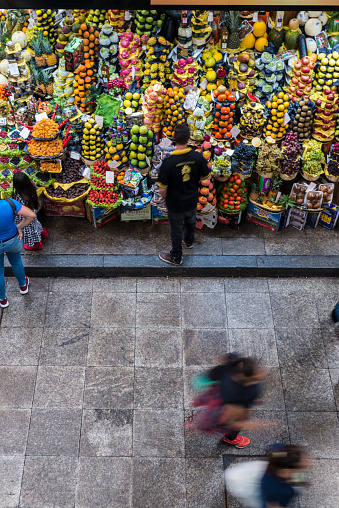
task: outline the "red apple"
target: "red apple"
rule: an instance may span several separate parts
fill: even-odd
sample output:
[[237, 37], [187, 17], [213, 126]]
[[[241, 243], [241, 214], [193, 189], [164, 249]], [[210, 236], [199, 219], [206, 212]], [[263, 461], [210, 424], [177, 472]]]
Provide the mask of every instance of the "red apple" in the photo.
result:
[[324, 94], [327, 95], [331, 94], [332, 92], [332, 90], [327, 88], [326, 87], [323, 91]]
[[333, 105], [329, 103], [326, 103], [325, 106], [326, 109], [331, 110], [333, 107]]
[[327, 117], [326, 119], [323, 119], [323, 124], [327, 125], [328, 123], [329, 125], [330, 121]]
[[312, 89], [312, 87], [311, 86], [307, 86], [305, 89], [306, 94], [307, 93], [310, 93]]
[[308, 83], [309, 81], [309, 77], [305, 75], [302, 75], [301, 77], [301, 81], [305, 83]]
[[322, 102], [322, 100], [321, 99], [317, 99], [316, 104], [317, 106], [321, 106]]
[[298, 84], [298, 79], [296, 77], [292, 77], [291, 82], [294, 84]]
[[323, 125], [322, 128], [322, 130], [327, 131], [329, 130], [329, 126], [327, 125]]
[[294, 68], [298, 70], [301, 69], [302, 65], [302, 64], [300, 60], [296, 60], [298, 61], [294, 62]]
[[333, 94], [334, 93], [332, 93], [328, 95], [327, 98], [328, 101], [333, 101], [335, 97]]
[[308, 74], [310, 72], [310, 68], [308, 66], [304, 66], [303, 68], [302, 66], [301, 72], [305, 74]]
[[310, 61], [310, 58], [306, 56], [302, 58], [301, 61], [303, 65], [309, 65]]
[[294, 73], [296, 77], [300, 77], [301, 76], [301, 72], [297, 71], [294, 72]]
[[302, 97], [303, 95], [303, 91], [301, 90], [296, 90], [296, 94], [298, 97]]
[[294, 86], [290, 86], [289, 89], [289, 91], [293, 93], [294, 91], [295, 93], [296, 87]]

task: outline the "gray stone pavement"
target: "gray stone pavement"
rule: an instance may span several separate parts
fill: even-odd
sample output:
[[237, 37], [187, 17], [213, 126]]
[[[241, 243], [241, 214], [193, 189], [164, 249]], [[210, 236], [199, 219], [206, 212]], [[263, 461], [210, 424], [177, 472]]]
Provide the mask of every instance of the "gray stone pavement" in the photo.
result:
[[[223, 454], [235, 454], [244, 460], [263, 453], [271, 442], [290, 442], [308, 445], [316, 461], [311, 474], [312, 485], [299, 504], [299, 508], [337, 508], [339, 481], [338, 411], [339, 407], [339, 331], [330, 321], [330, 312], [339, 295], [339, 279], [32, 279], [29, 295], [21, 296], [13, 279], [7, 280], [7, 295], [11, 306], [2, 312], [0, 334], [0, 508], [95, 508], [163, 508], [224, 507]], [[190, 414], [189, 404], [192, 396], [190, 381], [192, 375], [212, 365], [217, 354], [232, 350], [257, 356], [270, 370], [262, 404], [253, 410], [254, 418], [275, 420], [277, 424], [268, 430], [248, 433], [252, 440], [250, 447], [241, 450], [219, 445], [215, 439], [183, 430], [184, 417]], [[238, 504], [229, 498], [228, 508], [238, 508]]]

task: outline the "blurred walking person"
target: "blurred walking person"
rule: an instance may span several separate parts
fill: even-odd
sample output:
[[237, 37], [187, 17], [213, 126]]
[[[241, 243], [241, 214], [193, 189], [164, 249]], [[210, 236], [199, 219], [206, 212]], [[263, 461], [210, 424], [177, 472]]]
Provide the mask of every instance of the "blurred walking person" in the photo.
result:
[[186, 427], [194, 428], [205, 432], [212, 436], [220, 439], [222, 444], [233, 445], [237, 448], [244, 448], [250, 444], [250, 439], [239, 434], [240, 430], [267, 426], [266, 422], [249, 422], [249, 409], [259, 397], [259, 387], [267, 373], [260, 367], [255, 359], [247, 357], [240, 357], [234, 353], [223, 356], [221, 365], [216, 366], [208, 372], [204, 379], [199, 379], [205, 388], [203, 392], [195, 398], [190, 407], [198, 408], [191, 422], [187, 423]]

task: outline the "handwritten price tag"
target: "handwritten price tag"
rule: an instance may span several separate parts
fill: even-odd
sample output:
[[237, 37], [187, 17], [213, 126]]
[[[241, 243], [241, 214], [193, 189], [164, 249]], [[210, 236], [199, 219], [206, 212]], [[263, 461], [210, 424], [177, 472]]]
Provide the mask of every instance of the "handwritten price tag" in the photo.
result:
[[114, 184], [114, 177], [115, 175], [113, 171], [106, 171], [106, 183], [110, 184]]
[[80, 160], [80, 154], [78, 152], [72, 151], [70, 153], [70, 158], [77, 160]]
[[99, 127], [103, 127], [103, 117], [98, 115], [95, 115], [95, 121]]
[[44, 113], [36, 114], [35, 117], [37, 122], [42, 120], [43, 119], [48, 119], [47, 113], [46, 112], [42, 112]]

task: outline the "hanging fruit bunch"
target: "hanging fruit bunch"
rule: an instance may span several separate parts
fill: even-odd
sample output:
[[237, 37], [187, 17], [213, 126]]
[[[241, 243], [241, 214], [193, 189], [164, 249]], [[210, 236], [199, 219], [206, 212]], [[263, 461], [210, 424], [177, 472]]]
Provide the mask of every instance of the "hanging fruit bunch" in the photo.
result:
[[304, 143], [304, 150], [303, 155], [302, 168], [303, 176], [307, 179], [310, 177], [311, 180], [315, 180], [324, 172], [323, 168], [325, 161], [325, 156], [322, 150], [322, 143], [313, 139], [311, 140], [306, 140]]
[[312, 136], [319, 141], [328, 142], [334, 138], [335, 132], [338, 109], [339, 98], [337, 93], [329, 88], [324, 88], [323, 92], [319, 92], [311, 97], [315, 99], [316, 111], [314, 116], [313, 131]]
[[282, 142], [282, 146], [281, 153], [282, 151], [281, 169], [280, 176], [285, 179], [293, 178], [300, 172], [301, 168], [301, 157], [303, 150], [301, 144], [299, 143], [297, 133], [289, 131], [286, 136], [284, 141]]
[[233, 126], [233, 120], [235, 105], [235, 95], [228, 92], [225, 86], [221, 85], [215, 90], [213, 92], [214, 101], [213, 112], [214, 121], [212, 129], [212, 133], [216, 139], [228, 139], [232, 137], [230, 132]]
[[237, 173], [246, 176], [250, 176], [255, 163], [256, 149], [253, 145], [248, 143], [240, 142], [233, 152], [231, 159], [231, 167], [232, 173]]
[[138, 82], [142, 76], [143, 63], [140, 58], [141, 48], [141, 42], [140, 37], [129, 30], [123, 33], [122, 33], [120, 37], [118, 58], [121, 68], [121, 75], [128, 87], [135, 78]]
[[167, 136], [172, 137], [176, 126], [180, 124], [185, 123], [185, 111], [183, 106], [185, 99], [185, 92], [183, 88], [173, 87], [175, 88], [168, 88], [164, 100], [164, 114], [167, 116], [164, 116], [164, 126], [163, 131]]
[[105, 23], [102, 27], [99, 36], [99, 70], [98, 72], [102, 82], [106, 82], [104, 81], [107, 80], [106, 69], [106, 65], [108, 68], [108, 72], [109, 76], [116, 72], [117, 65], [118, 49], [119, 38], [118, 34], [114, 32], [113, 28], [109, 23]]
[[239, 128], [241, 137], [247, 139], [251, 139], [254, 137], [261, 137], [263, 127], [265, 123], [265, 119], [263, 115], [264, 110], [264, 106], [260, 103], [256, 97], [248, 93], [246, 95], [246, 101], [242, 108], [242, 115], [241, 113]]
[[181, 58], [177, 60], [174, 65], [174, 69], [172, 81], [172, 86], [185, 87], [189, 85], [194, 85], [197, 78], [197, 73], [200, 68], [196, 60], [192, 56], [187, 58]]
[[131, 130], [131, 142], [129, 146], [130, 151], [129, 156], [130, 164], [135, 167], [141, 170], [151, 165], [152, 157], [153, 154], [154, 136], [153, 130], [143, 125], [142, 126], [134, 125]]
[[335, 51], [331, 53], [320, 52], [318, 56], [317, 62], [316, 73], [315, 79], [313, 83], [316, 91], [321, 91], [326, 88], [330, 88], [335, 91], [336, 89], [335, 83], [339, 77], [338, 67], [339, 68], [339, 51]]
[[255, 67], [256, 61], [252, 53], [247, 52], [243, 52], [235, 56], [231, 56], [230, 61], [232, 68], [229, 76], [235, 72], [237, 77], [237, 82], [236, 89], [239, 93], [241, 98], [248, 92], [252, 93], [257, 82], [256, 78], [257, 72]]
[[191, 23], [192, 29], [192, 43], [199, 47], [206, 44], [211, 36], [212, 32], [212, 28], [208, 22], [208, 16], [209, 12], [206, 10], [203, 11], [199, 10], [193, 10], [192, 13]]
[[219, 51], [217, 47], [212, 46], [205, 50], [204, 50], [201, 57], [203, 62], [203, 73], [201, 77], [202, 82], [205, 78], [208, 83], [206, 88], [207, 92], [209, 92], [217, 88], [218, 70], [219, 66], [222, 64], [223, 58], [223, 54]]
[[105, 143], [103, 136], [103, 128], [98, 125], [93, 117], [91, 117], [85, 122], [84, 126], [82, 140], [82, 151], [81, 153], [83, 157], [92, 161], [99, 159], [103, 156]]
[[116, 161], [120, 165], [125, 165], [128, 161], [127, 153], [128, 139], [128, 132], [114, 134], [112, 131], [110, 131], [107, 138], [104, 150], [105, 154], [105, 160], [108, 162], [112, 161]]
[[156, 133], [161, 130], [161, 122], [163, 114], [164, 104], [164, 99], [166, 95], [166, 90], [161, 83], [155, 83], [155, 84], [147, 88], [144, 95], [144, 104], [142, 107], [143, 116], [143, 120], [145, 125], [150, 128]]
[[84, 64], [87, 61], [92, 61], [92, 62], [96, 59], [99, 49], [100, 49], [99, 44], [99, 38], [100, 32], [95, 26], [91, 26], [87, 23], [83, 23], [80, 25], [79, 36], [83, 39], [84, 51]]
[[281, 172], [281, 161], [283, 157], [282, 153], [278, 146], [274, 143], [270, 143], [266, 140], [261, 143], [259, 147], [255, 170], [259, 174], [267, 175], [268, 174], [272, 175], [272, 173], [276, 175]]
[[256, 60], [256, 69], [259, 71], [257, 75], [257, 82], [253, 93], [264, 102], [265, 98], [267, 100], [274, 90], [281, 88], [284, 78], [284, 62], [277, 59], [276, 55], [267, 52], [263, 52]]
[[287, 112], [290, 104], [288, 95], [282, 91], [277, 90], [276, 93], [271, 96], [270, 100], [265, 103], [265, 105], [267, 108], [267, 120], [266, 124], [264, 128], [264, 132], [266, 136], [270, 136], [274, 139], [282, 139], [285, 135], [289, 125], [284, 118], [284, 116]]
[[171, 64], [168, 56], [173, 45], [163, 37], [150, 37], [147, 42], [147, 47], [143, 83], [145, 87], [157, 81], [160, 81], [169, 85], [172, 78]]
[[55, 27], [55, 17], [57, 13], [57, 9], [41, 9], [36, 11], [37, 17], [37, 27], [41, 30], [44, 37], [48, 37], [52, 45], [54, 45], [56, 41], [57, 37], [57, 33]]
[[202, 213], [204, 209], [207, 205], [215, 206], [217, 202], [216, 194], [216, 190], [214, 186], [213, 180], [211, 176], [199, 182], [197, 211]]
[[108, 19], [109, 23], [113, 26], [115, 32], [116, 32], [120, 33], [124, 31], [125, 25], [125, 10], [108, 10]]
[[245, 180], [241, 178], [239, 174], [234, 174], [224, 183], [219, 186], [217, 190], [218, 192], [218, 202], [217, 206], [219, 210], [225, 213], [238, 213], [241, 211], [245, 210], [248, 204], [248, 194], [247, 185]]
[[151, 36], [156, 31], [158, 18], [158, 10], [135, 10], [135, 16], [136, 34], [140, 36], [145, 35]]
[[89, 94], [92, 86], [94, 86], [96, 82], [96, 73], [93, 66], [94, 65], [91, 60], [87, 60], [78, 67], [75, 72], [75, 78], [73, 86], [75, 98], [75, 105], [79, 107], [82, 112], [90, 111], [90, 106], [86, 102], [86, 98]]
[[293, 66], [292, 70], [288, 73], [291, 77], [289, 89], [289, 94], [290, 98], [293, 102], [305, 96], [309, 96], [311, 94], [313, 77], [314, 71], [315, 63], [312, 59], [305, 55], [301, 60], [298, 59], [293, 62]]
[[300, 140], [307, 139], [311, 136], [313, 122], [313, 118], [315, 110], [315, 105], [308, 96], [304, 96], [298, 103], [297, 101], [292, 104], [289, 110], [289, 115], [291, 119], [290, 124], [293, 132], [297, 134], [297, 135]]

